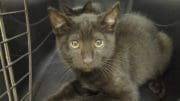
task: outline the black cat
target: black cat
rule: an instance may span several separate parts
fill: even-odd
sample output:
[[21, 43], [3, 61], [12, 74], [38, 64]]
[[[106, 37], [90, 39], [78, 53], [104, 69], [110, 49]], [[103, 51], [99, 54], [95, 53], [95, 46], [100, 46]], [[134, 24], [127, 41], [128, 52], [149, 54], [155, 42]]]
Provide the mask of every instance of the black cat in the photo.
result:
[[[63, 57], [65, 63], [73, 70], [76, 75], [76, 80], [72, 82], [66, 84], [55, 94], [48, 98], [48, 101], [139, 101], [139, 94], [138, 87], [148, 81], [146, 80], [152, 79], [161, 74], [165, 71], [167, 65], [170, 59], [172, 50], [172, 42], [168, 36], [164, 33], [157, 30], [152, 21], [141, 15], [136, 13], [122, 14], [120, 16], [119, 9], [119, 3], [116, 3], [112, 8], [107, 11], [103, 12], [99, 14], [93, 13], [84, 13], [79, 15], [73, 16], [69, 15], [65, 15], [52, 8], [48, 8], [50, 20], [52, 24], [52, 27], [56, 34], [56, 39], [57, 47], [61, 56]], [[92, 92], [96, 96], [91, 96], [85, 95], [81, 96], [77, 92], [82, 88], [75, 88], [79, 86], [83, 88]]]

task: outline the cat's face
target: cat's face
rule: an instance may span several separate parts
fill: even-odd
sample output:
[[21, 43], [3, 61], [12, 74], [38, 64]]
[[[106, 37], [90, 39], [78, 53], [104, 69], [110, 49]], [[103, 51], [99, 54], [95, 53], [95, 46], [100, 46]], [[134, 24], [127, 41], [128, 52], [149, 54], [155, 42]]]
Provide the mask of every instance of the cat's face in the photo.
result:
[[90, 71], [94, 69], [95, 68], [102, 68], [103, 64], [109, 59], [111, 58], [114, 52], [115, 46], [115, 31], [116, 21], [118, 17], [118, 4], [116, 4], [112, 9], [99, 15], [89, 14], [83, 14], [79, 16], [69, 17], [62, 15], [58, 12], [55, 10], [51, 8], [49, 10], [49, 14], [53, 29], [55, 30], [57, 41], [58, 48], [65, 61], [73, 68], [85, 71]]

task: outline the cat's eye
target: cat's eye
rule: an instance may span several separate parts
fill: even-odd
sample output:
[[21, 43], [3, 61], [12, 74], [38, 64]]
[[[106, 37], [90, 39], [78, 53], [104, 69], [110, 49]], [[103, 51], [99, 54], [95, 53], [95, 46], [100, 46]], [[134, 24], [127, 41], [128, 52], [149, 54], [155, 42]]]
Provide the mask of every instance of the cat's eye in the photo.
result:
[[95, 47], [99, 48], [104, 46], [104, 41], [100, 39], [97, 39], [95, 42]]
[[79, 48], [80, 45], [78, 41], [76, 40], [74, 40], [70, 42], [70, 46], [73, 48]]

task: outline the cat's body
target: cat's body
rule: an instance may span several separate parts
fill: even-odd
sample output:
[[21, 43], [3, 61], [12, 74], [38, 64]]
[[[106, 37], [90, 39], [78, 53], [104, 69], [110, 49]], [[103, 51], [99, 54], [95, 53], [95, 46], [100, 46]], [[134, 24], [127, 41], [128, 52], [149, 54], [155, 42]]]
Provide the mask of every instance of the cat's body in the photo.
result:
[[[90, 97], [81, 97], [73, 91], [72, 83], [67, 85], [58, 93], [50, 98], [49, 101], [55, 101], [53, 100], [62, 101], [117, 101], [139, 101], [139, 94], [138, 87], [145, 83], [146, 81], [155, 77], [163, 73], [170, 58], [172, 49], [172, 43], [168, 36], [163, 33], [158, 31], [152, 22], [145, 17], [138, 14], [124, 14], [119, 18], [118, 14], [117, 5], [109, 11], [101, 15], [93, 14], [83, 14], [78, 16], [70, 17], [71, 20], [66, 22], [69, 18], [65, 18], [65, 20], [56, 18], [58, 14], [55, 17], [50, 11], [50, 16], [54, 29], [59, 35], [57, 35], [57, 45], [60, 52], [65, 61], [72, 69], [76, 75], [77, 80], [83, 87], [91, 90], [95, 92], [102, 92], [102, 94], [96, 96]], [[79, 40], [73, 44], [73, 46], [66, 45], [67, 43], [71, 45], [71, 41], [74, 42], [74, 40]], [[78, 24], [75, 26], [71, 25], [73, 24]], [[56, 19], [56, 22], [52, 21]], [[96, 45], [94, 47], [94, 41]], [[100, 45], [103, 42], [103, 46]], [[78, 47], [74, 47], [78, 45]], [[102, 41], [98, 40], [101, 39]]]

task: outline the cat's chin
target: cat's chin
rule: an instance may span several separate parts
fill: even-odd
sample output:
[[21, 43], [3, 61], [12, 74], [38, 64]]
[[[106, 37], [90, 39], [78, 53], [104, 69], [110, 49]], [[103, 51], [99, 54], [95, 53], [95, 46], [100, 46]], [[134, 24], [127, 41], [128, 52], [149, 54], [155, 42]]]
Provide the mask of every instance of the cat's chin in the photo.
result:
[[85, 72], [90, 72], [94, 70], [95, 69], [89, 68], [82, 70]]
[[91, 72], [96, 69], [94, 68], [96, 67], [83, 67], [81, 68], [77, 68], [81, 71], [84, 72]]

